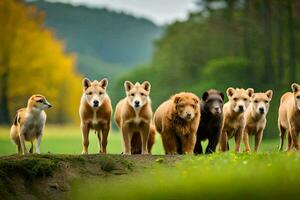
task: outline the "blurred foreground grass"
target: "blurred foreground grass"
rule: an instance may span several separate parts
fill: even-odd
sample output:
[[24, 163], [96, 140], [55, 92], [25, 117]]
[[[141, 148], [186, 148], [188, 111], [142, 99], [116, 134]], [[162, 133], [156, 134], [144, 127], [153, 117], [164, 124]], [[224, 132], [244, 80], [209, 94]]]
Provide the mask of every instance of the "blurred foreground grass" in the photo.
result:
[[237, 199], [282, 199], [299, 198], [300, 192], [299, 188], [300, 180], [300, 153], [273, 152], [271, 153], [245, 154], [224, 153], [226, 154], [216, 154], [208, 156], [187, 156], [182, 160], [177, 162], [174, 168], [163, 164], [163, 159], [158, 162], [155, 167], [137, 174], [109, 179], [88, 180], [84, 182], [80, 181], [73, 182], [72, 190], [68, 197], [72, 199], [155, 199]]

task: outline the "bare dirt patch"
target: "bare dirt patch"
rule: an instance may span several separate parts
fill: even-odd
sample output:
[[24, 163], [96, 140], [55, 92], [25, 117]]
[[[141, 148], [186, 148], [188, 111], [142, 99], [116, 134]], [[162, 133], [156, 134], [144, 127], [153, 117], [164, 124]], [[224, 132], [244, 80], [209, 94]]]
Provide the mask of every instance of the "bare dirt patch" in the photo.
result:
[[139, 172], [152, 166], [157, 163], [160, 163], [166, 165], [172, 165], [181, 158], [178, 156], [171, 156], [135, 155], [131, 156], [121, 155], [89, 155], [85, 156], [79, 155], [60, 155], [46, 154], [44, 155], [34, 155], [24, 156], [16, 155], [0, 157], [0, 196], [5, 199], [9, 199], [13, 198], [20, 199], [57, 199], [62, 197], [66, 192], [70, 191], [72, 180], [91, 178], [104, 178], [115, 177], [121, 175], [131, 174], [135, 172]]

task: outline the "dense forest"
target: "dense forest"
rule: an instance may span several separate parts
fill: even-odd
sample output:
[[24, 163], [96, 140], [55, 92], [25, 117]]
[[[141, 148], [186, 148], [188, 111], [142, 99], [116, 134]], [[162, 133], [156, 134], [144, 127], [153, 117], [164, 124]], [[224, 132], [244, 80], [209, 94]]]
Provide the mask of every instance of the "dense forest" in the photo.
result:
[[[152, 83], [152, 94], [153, 108], [157, 107], [160, 103], [174, 93], [182, 90], [195, 92], [200, 96], [207, 88], [215, 88], [224, 92], [229, 87], [252, 87], [257, 91], [264, 91], [268, 89], [273, 89], [275, 93], [270, 110], [266, 137], [278, 134], [277, 125], [277, 110], [280, 96], [286, 91], [290, 91], [290, 83], [299, 81], [299, 71], [300, 55], [298, 46], [300, 39], [300, 1], [294, 0], [200, 0], [199, 5], [199, 12], [191, 14], [188, 20], [184, 22], [177, 22], [167, 27], [164, 36], [155, 43], [155, 51], [151, 63], [146, 66], [137, 68], [120, 77], [113, 91], [120, 91], [122, 87], [122, 82], [126, 79], [137, 81], [148, 80]], [[125, 95], [115, 92], [113, 96], [117, 99]]]
[[70, 4], [60, 3], [51, 3], [43, 0], [30, 2], [30, 4], [35, 5], [37, 9], [45, 13], [45, 25], [51, 28], [57, 37], [66, 43], [66, 51], [76, 53], [76, 66], [79, 72], [92, 79], [97, 79], [104, 76], [109, 78], [113, 78], [118, 74], [138, 64], [149, 62], [153, 51], [153, 41], [159, 37], [163, 33], [163, 28], [157, 26], [148, 20], [141, 18], [136, 18], [130, 15], [115, 12], [104, 9], [90, 8], [83, 6], [74, 6]]

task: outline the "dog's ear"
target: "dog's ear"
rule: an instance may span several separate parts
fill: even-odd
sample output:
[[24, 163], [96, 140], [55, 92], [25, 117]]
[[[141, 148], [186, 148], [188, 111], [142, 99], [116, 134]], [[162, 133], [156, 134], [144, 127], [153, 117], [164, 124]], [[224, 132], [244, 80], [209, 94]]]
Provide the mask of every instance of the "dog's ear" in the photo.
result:
[[202, 100], [205, 101], [206, 101], [209, 95], [209, 93], [207, 91], [203, 93], [202, 96]]
[[103, 78], [103, 79], [99, 81], [100, 86], [104, 89], [106, 89], [108, 85], [108, 79], [107, 78]]
[[235, 91], [235, 89], [231, 87], [229, 87], [226, 91], [228, 97], [232, 97]]
[[223, 101], [224, 101], [225, 97], [223, 92], [220, 92], [220, 95]]
[[180, 100], [181, 97], [179, 95], [175, 95], [174, 97], [173, 95], [173, 100], [175, 104], [178, 104]]
[[133, 83], [129, 81], [125, 81], [124, 84], [125, 91], [128, 92], [134, 87]]
[[83, 81], [83, 87], [85, 91], [87, 88], [91, 86], [91, 82], [88, 78], [84, 78]]
[[192, 99], [196, 102], [194, 103], [198, 105], [200, 103], [198, 98], [194, 98]]
[[245, 91], [247, 91], [249, 98], [250, 96], [251, 98], [254, 93], [254, 89], [253, 88], [249, 88]]
[[151, 84], [147, 81], [144, 81], [142, 84], [143, 88], [148, 92], [149, 92], [151, 88]]
[[296, 84], [298, 83], [293, 83], [291, 86], [292, 91], [295, 93], [300, 90], [300, 85]]
[[269, 99], [270, 100], [271, 100], [273, 95], [273, 91], [271, 90], [266, 91], [265, 93]]

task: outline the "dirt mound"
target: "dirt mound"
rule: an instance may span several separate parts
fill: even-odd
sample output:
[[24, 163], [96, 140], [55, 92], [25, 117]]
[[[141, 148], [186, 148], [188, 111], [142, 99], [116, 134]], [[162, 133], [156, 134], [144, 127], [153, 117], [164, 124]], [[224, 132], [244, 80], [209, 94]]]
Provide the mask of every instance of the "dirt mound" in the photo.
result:
[[88, 155], [84, 156], [80, 155], [57, 155], [48, 154], [44, 155], [35, 155], [23, 156], [17, 155], [0, 157], [0, 196], [5, 199], [17, 198], [18, 199], [57, 199], [62, 197], [66, 192], [70, 190], [72, 180], [78, 179], [93, 178], [110, 177], [129, 174], [129, 173], [138, 172], [144, 169], [152, 166], [156, 163], [162, 163], [168, 165], [174, 164], [179, 158], [178, 156], [149, 156], [135, 155], [131, 156], [121, 155]]

